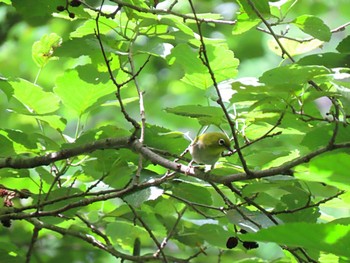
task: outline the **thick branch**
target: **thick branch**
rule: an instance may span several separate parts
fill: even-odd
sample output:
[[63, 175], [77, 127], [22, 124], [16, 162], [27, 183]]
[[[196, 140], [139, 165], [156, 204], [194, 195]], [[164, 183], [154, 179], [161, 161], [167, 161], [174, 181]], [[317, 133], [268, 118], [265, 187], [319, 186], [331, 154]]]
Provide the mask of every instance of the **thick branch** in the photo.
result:
[[17, 169], [30, 168], [47, 165], [59, 160], [61, 160], [92, 152], [97, 150], [126, 148], [130, 149], [136, 153], [142, 154], [144, 158], [150, 160], [153, 164], [161, 166], [174, 171], [208, 181], [225, 184], [231, 182], [271, 176], [282, 174], [286, 174], [289, 170], [296, 166], [309, 161], [313, 158], [326, 152], [344, 148], [350, 148], [350, 142], [330, 145], [319, 149], [297, 158], [280, 166], [259, 171], [253, 171], [253, 176], [242, 173], [233, 174], [225, 176], [219, 176], [211, 175], [202, 171], [199, 169], [192, 169], [186, 165], [171, 161], [157, 154], [153, 151], [142, 144], [139, 140], [136, 139], [130, 143], [129, 138], [125, 137], [123, 138], [109, 138], [96, 141], [95, 142], [83, 145], [72, 144], [71, 148], [37, 157], [15, 157], [0, 158], [0, 168], [13, 168]]
[[[73, 230], [60, 227], [43, 222], [35, 218], [27, 219], [27, 221], [34, 225], [38, 229], [47, 229], [62, 235], [66, 235], [73, 236], [86, 242], [93, 246], [105, 251], [117, 258], [121, 258], [135, 262], [148, 261], [163, 261], [159, 258], [157, 258], [152, 255], [138, 256], [134, 256], [123, 253], [116, 250], [113, 246], [107, 245], [97, 240], [94, 236], [87, 234], [83, 233], [80, 231]], [[170, 257], [166, 257], [173, 262], [187, 262], [184, 260], [180, 259], [168, 256]]]
[[56, 161], [67, 159], [73, 157], [80, 155], [89, 153], [97, 150], [106, 149], [110, 149], [115, 148], [115, 149], [127, 147], [128, 143], [128, 138], [106, 138], [108, 139], [98, 140], [94, 142], [82, 145], [78, 145], [77, 143], [72, 144], [71, 148], [66, 149], [56, 152], [45, 154], [47, 155], [32, 157], [14, 157], [0, 158], [0, 168], [12, 168], [19, 169], [28, 168], [32, 168], [40, 166], [48, 165]]
[[190, 20], [194, 20], [206, 23], [224, 24], [229, 25], [234, 25], [238, 22], [235, 20], [232, 21], [228, 20], [209, 19], [203, 18], [195, 18], [195, 16], [191, 15], [183, 14], [173, 11], [172, 12], [172, 8], [166, 9], [151, 9], [145, 8], [131, 4], [127, 2], [119, 0], [112, 0], [110, 1], [118, 4], [118, 5], [130, 8], [139, 12], [145, 13], [149, 13], [159, 15], [167, 14], [170, 15], [175, 15], [175, 16], [183, 18], [184, 20], [188, 19]]

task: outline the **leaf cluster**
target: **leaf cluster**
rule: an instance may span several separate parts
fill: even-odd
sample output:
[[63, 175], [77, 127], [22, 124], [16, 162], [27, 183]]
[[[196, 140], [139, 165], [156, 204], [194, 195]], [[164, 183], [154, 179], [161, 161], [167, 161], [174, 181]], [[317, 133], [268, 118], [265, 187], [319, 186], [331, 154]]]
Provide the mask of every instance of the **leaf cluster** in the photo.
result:
[[[2, 0], [0, 8], [5, 15], [0, 20], [7, 32], [1, 32], [0, 75], [0, 116], [2, 123], [0, 131], [0, 196], [3, 201], [0, 208], [2, 261], [11, 262], [61, 262], [63, 257], [67, 262], [115, 262], [116, 258], [123, 262], [331, 262], [348, 262], [350, 255], [345, 245], [349, 243], [349, 135], [350, 47], [348, 1], [269, 1], [265, 0], [209, 1], [148, 1], [138, 0], [78, 1], [74, 0], [34, 1]], [[230, 137], [234, 151], [223, 155], [212, 170], [206, 171], [199, 167], [188, 166], [191, 159], [187, 149], [190, 138], [207, 131], [223, 131]]]

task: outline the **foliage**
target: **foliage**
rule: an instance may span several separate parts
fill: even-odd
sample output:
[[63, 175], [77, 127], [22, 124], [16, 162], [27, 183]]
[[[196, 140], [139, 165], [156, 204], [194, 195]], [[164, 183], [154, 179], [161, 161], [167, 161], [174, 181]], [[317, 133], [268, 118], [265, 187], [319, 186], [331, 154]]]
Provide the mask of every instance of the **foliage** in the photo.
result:
[[[349, 242], [349, 160], [350, 134], [348, 125], [350, 80], [349, 15], [350, 3], [346, 0], [331, 1], [265, 0], [208, 1], [72, 0], [35, 1], [3, 0], [0, 4], [2, 28], [0, 32], [0, 116], [2, 123], [0, 134], [1, 222], [0, 253], [3, 262], [62, 262], [110, 262], [183, 262], [349, 262], [350, 254], [346, 247]], [[188, 138], [206, 130], [224, 130], [230, 137], [235, 151], [223, 155], [213, 170], [206, 172], [200, 167], [189, 166]]]

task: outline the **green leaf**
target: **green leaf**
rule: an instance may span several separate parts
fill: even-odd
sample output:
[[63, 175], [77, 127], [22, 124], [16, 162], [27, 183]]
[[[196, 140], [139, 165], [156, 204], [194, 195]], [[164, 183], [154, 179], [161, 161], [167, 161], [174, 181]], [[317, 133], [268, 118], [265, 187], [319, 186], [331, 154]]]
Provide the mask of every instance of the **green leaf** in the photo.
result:
[[292, 65], [288, 65], [266, 71], [259, 79], [259, 81], [266, 84], [266, 85], [282, 87], [288, 87], [292, 86], [297, 85], [297, 86], [306, 84], [310, 80], [316, 76], [322, 75], [330, 73], [330, 70], [322, 66], [308, 66]]
[[239, 60], [234, 57], [234, 53], [229, 49], [226, 43], [211, 43], [206, 45], [207, 54], [209, 59], [211, 68], [215, 75], [216, 81], [219, 82], [225, 80], [234, 78], [238, 74], [237, 68], [239, 64]]
[[193, 202], [201, 204], [211, 205], [212, 203], [212, 198], [210, 193], [205, 187], [181, 181], [175, 181], [174, 184], [173, 188], [171, 189], [173, 194], [190, 202]]
[[126, 130], [120, 128], [113, 125], [105, 125], [107, 126], [103, 126], [93, 129], [91, 129], [84, 133], [76, 140], [76, 144], [81, 145], [87, 144], [88, 143], [92, 141], [108, 138], [113, 137], [126, 137], [130, 136], [130, 132]]
[[20, 112], [26, 114], [26, 113], [37, 114], [45, 114], [55, 112], [59, 107], [59, 98], [54, 94], [50, 92], [43, 91], [41, 87], [27, 81], [23, 79], [12, 79], [8, 82], [13, 89], [14, 94], [14, 98], [15, 98], [24, 105], [25, 108], [21, 109], [15, 109]]
[[[317, 39], [314, 39], [310, 41], [307, 41], [301, 42], [289, 39], [284, 38], [280, 38], [279, 41], [286, 51], [286, 52], [292, 56], [294, 56], [302, 54], [307, 53], [321, 47], [322, 46], [324, 42]], [[283, 53], [280, 47], [276, 42], [274, 39], [269, 39], [268, 42], [268, 46], [271, 51], [280, 56], [283, 54]]]
[[321, 126], [319, 127], [315, 127], [310, 131], [305, 134], [305, 136], [301, 142], [301, 145], [308, 147], [310, 149], [316, 149], [329, 142], [330, 139], [333, 131], [332, 127], [328, 126]]
[[113, 242], [114, 242], [120, 245], [125, 249], [132, 251], [133, 246], [135, 238], [140, 238], [141, 242], [141, 244], [143, 244], [147, 243], [149, 236], [149, 235], [145, 229], [136, 225], [135, 224], [123, 221], [119, 221], [111, 223], [110, 222], [107, 226], [106, 231], [107, 236], [109, 236]]
[[121, 188], [126, 186], [131, 179], [136, 169], [136, 167], [131, 163], [126, 162], [126, 160], [120, 158], [119, 153], [114, 150], [101, 150], [91, 153], [89, 161], [84, 162], [84, 173], [96, 179], [101, 179], [103, 176], [103, 182], [111, 187], [117, 188]]
[[3, 261], [4, 262], [8, 263], [12, 263], [25, 262], [25, 260], [26, 260], [24, 255], [21, 255], [21, 253], [17, 246], [9, 246], [11, 245], [7, 242], [1, 242], [0, 245], [1, 246], [0, 251], [1, 257]]
[[[238, 0], [242, 10], [247, 13], [249, 17], [253, 19], [258, 18], [257, 12], [263, 16], [265, 17], [265, 18], [270, 16], [270, 9], [269, 2], [266, 0]], [[255, 7], [253, 8], [252, 9], [252, 4]], [[255, 8], [257, 11], [256, 13], [255, 9], [254, 11]]]
[[1, 149], [0, 156], [2, 157], [6, 157], [11, 156], [15, 154], [15, 151], [13, 146], [13, 142], [7, 138], [7, 134], [1, 134], [5, 132], [1, 130], [0, 131], [0, 141]]
[[240, 236], [241, 240], [250, 241], [274, 242], [283, 245], [298, 247], [302, 247], [308, 249], [330, 253], [341, 256], [350, 257], [350, 252], [348, 248], [348, 245], [350, 241], [350, 225], [331, 224], [333, 223], [323, 224], [297, 223], [290, 223], [288, 224], [275, 226], [267, 229], [262, 229], [256, 233], [248, 233]]
[[179, 44], [171, 50], [171, 54], [167, 58], [170, 65], [175, 63], [180, 65], [183, 69], [186, 75], [182, 79], [185, 83], [191, 86], [204, 89], [210, 86], [211, 82], [206, 67], [202, 63], [198, 57], [198, 53], [191, 48], [188, 44]]
[[177, 16], [173, 15], [168, 15], [166, 16], [161, 16], [159, 22], [160, 23], [167, 25], [171, 27], [179, 29], [182, 32], [188, 36], [192, 38], [193, 38], [194, 34], [194, 31], [188, 26], [184, 23], [183, 24], [183, 19]]
[[158, 40], [156, 41], [149, 40], [147, 45], [146, 46], [142, 46], [140, 50], [134, 50], [137, 52], [149, 54], [154, 56], [161, 57], [165, 59], [171, 52], [172, 48], [173, 50], [173, 45], [168, 43], [163, 43], [164, 41], [160, 39], [156, 39]]
[[23, 119], [30, 120], [34, 122], [39, 120], [41, 125], [46, 124], [61, 133], [65, 130], [67, 124], [67, 120], [64, 118], [58, 115], [43, 115], [24, 113], [22, 114], [18, 113], [18, 117], [19, 116], [23, 117]]
[[[242, 207], [238, 209], [240, 210], [239, 214], [235, 209], [228, 210], [226, 214], [228, 220], [233, 224], [238, 226], [243, 229], [247, 231], [252, 231], [256, 232], [259, 228], [256, 224], [260, 225], [261, 227], [266, 228], [275, 225], [268, 216], [263, 213], [260, 211], [252, 211], [246, 208], [246, 207]], [[272, 219], [273, 217], [276, 222], [282, 223], [283, 222], [276, 217], [277, 216], [272, 215]]]
[[177, 115], [184, 116], [192, 118], [197, 118], [201, 125], [208, 125], [212, 124], [218, 126], [220, 126], [225, 120], [224, 115], [221, 108], [212, 106], [189, 105], [183, 105], [185, 106], [180, 106], [172, 108], [168, 108], [164, 109], [169, 113], [172, 113]]
[[[98, 41], [95, 36], [91, 33], [78, 38], [75, 38], [64, 41], [62, 43], [55, 51], [55, 54], [60, 57], [70, 57], [77, 58], [83, 55], [91, 55], [96, 53], [101, 54], [100, 47]], [[107, 46], [105, 51], [110, 51]], [[86, 49], [90, 50], [88, 51], [90, 52], [85, 52]]]
[[98, 79], [93, 83], [86, 82], [81, 79], [78, 72], [75, 70], [71, 70], [66, 72], [63, 76], [59, 77], [56, 82], [57, 86], [54, 88], [54, 92], [60, 97], [64, 105], [73, 110], [79, 116], [101, 105], [108, 100], [115, 98], [114, 92], [116, 91], [116, 87], [109, 83], [108, 84], [98, 83]]
[[[95, 19], [91, 19], [86, 21], [74, 31], [70, 34], [70, 37], [75, 38], [80, 38], [88, 35], [92, 36], [95, 32], [96, 28], [96, 23]], [[113, 30], [119, 26], [117, 22], [114, 20], [106, 18], [107, 17], [100, 16], [99, 19], [99, 30], [101, 35], [104, 35]]]
[[144, 143], [148, 146], [166, 151], [172, 153], [179, 154], [184, 151], [187, 147], [189, 143], [184, 137], [183, 133], [174, 131], [161, 127], [155, 125], [147, 124], [145, 131], [145, 139]]
[[40, 68], [44, 67], [47, 63], [50, 60], [54, 59], [53, 55], [56, 48], [60, 46], [62, 40], [60, 36], [54, 33], [49, 34], [51, 35], [44, 35], [40, 40], [35, 42], [32, 47], [32, 57], [34, 61], [37, 65]]
[[258, 18], [254, 19], [249, 18], [249, 17], [246, 13], [242, 13], [237, 16], [237, 21], [233, 28], [232, 34], [235, 35], [241, 34], [246, 32], [261, 23], [261, 19]]
[[281, 157], [276, 156], [276, 158], [269, 163], [264, 166], [267, 167], [277, 167], [295, 159], [296, 158], [300, 157], [300, 154], [298, 150], [293, 150], [295, 151], [289, 151], [287, 155], [279, 156]]
[[[65, 130], [67, 122], [67, 120], [62, 117], [58, 115], [45, 115], [47, 116], [34, 115], [33, 117], [36, 119], [46, 123], [56, 130], [60, 132], [62, 132]], [[28, 116], [30, 115], [25, 115]]]
[[[50, 139], [46, 138], [42, 135], [38, 134], [33, 134], [28, 132], [24, 132], [17, 130], [6, 129], [2, 129], [0, 132], [0, 139], [1, 136], [4, 143], [4, 149], [10, 152], [14, 151], [18, 155], [24, 153], [40, 153], [40, 145], [44, 145], [48, 149], [53, 149], [57, 150], [54, 143], [50, 142]], [[12, 141], [12, 147], [9, 143], [8, 140]]]
[[336, 48], [337, 51], [341, 53], [350, 53], [350, 37], [349, 35], [343, 39], [338, 45]]
[[326, 52], [328, 53], [316, 54], [312, 55], [303, 57], [297, 62], [300, 65], [317, 65], [327, 67], [329, 68], [350, 67], [350, 54], [341, 54], [333, 52]]
[[23, 19], [33, 26], [37, 26], [45, 24], [48, 20], [52, 18], [52, 13], [56, 12], [56, 7], [63, 4], [61, 0], [49, 0], [51, 1], [43, 0], [27, 0], [24, 2], [21, 0], [11, 0], [13, 5], [18, 13], [23, 17]]
[[222, 227], [222, 226], [214, 224], [204, 224], [197, 229], [198, 235], [208, 242], [210, 244], [218, 248], [226, 249], [226, 245], [227, 239], [233, 235]]
[[309, 204], [311, 206], [313, 201], [307, 201], [310, 197], [310, 192], [308, 192], [303, 189], [296, 183], [296, 185], [284, 186], [283, 188], [287, 193], [283, 195], [280, 199], [281, 202], [276, 205], [275, 208], [276, 211], [292, 211], [296, 209], [297, 211], [291, 213], [287, 213], [289, 212], [278, 214], [277, 217], [286, 223], [289, 222], [303, 222], [316, 223], [320, 216], [319, 207], [312, 207], [306, 208], [305, 206]]
[[272, 16], [274, 16], [280, 20], [284, 20], [287, 13], [292, 9], [295, 4], [294, 0], [286, 0], [282, 1], [278, 0], [270, 0], [269, 3], [271, 11]]
[[326, 41], [327, 42], [330, 40], [331, 36], [331, 32], [328, 26], [324, 24], [324, 23], [319, 17], [308, 15], [302, 15], [293, 20], [293, 23], [298, 27], [304, 32], [322, 41]]
[[[349, 155], [343, 152], [337, 153], [330, 153], [319, 156], [316, 158], [311, 160], [308, 165], [301, 166], [297, 173], [296, 172], [296, 177], [307, 181], [311, 181], [322, 182], [326, 184], [335, 186], [341, 189], [348, 190], [350, 189], [350, 178], [348, 175], [348, 171], [350, 170]], [[302, 170], [306, 167], [304, 166], [308, 167], [308, 170]]]
[[162, 189], [155, 187], [150, 187], [137, 192], [131, 194], [126, 196], [124, 199], [127, 203], [131, 205], [136, 207], [140, 207], [144, 202], [151, 200], [155, 200], [162, 195], [164, 191]]
[[12, 87], [10, 83], [9, 83], [7, 79], [0, 78], [0, 89], [6, 96], [9, 101], [13, 95], [14, 92]]

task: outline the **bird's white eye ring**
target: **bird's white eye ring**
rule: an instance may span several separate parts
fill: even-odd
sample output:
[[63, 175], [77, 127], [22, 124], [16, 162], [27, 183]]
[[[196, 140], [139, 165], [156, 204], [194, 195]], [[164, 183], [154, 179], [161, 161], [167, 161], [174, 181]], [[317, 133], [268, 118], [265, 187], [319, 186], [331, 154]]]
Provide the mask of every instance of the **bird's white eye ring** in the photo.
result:
[[223, 139], [219, 139], [218, 142], [218, 144], [222, 146], [223, 145], [225, 145], [225, 140]]

